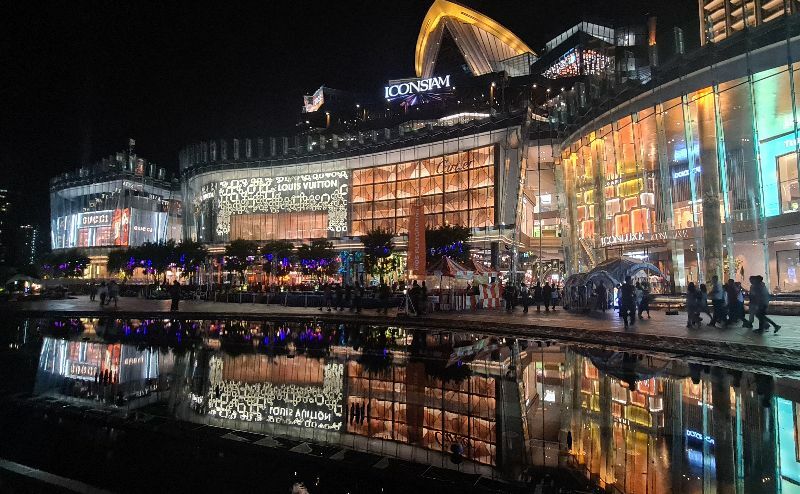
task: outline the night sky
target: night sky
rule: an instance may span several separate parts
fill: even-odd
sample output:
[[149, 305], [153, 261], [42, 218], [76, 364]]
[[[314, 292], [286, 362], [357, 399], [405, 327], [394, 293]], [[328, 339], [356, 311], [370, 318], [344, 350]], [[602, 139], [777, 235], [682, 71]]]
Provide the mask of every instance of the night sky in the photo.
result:
[[[177, 153], [184, 145], [205, 138], [287, 135], [295, 124], [304, 93], [310, 94], [321, 85], [358, 92], [379, 94], [386, 79], [413, 76], [414, 49], [421, 22], [432, 0], [311, 2], [297, 0], [250, 3], [221, 2], [217, 4], [158, 2], [14, 2], [13, 12], [6, 5], [0, 18], [0, 86], [2, 101], [0, 108], [0, 185], [24, 192], [31, 202], [25, 205], [26, 221], [48, 221], [47, 180], [53, 175], [99, 159], [126, 148], [128, 137], [136, 138], [138, 155], [177, 171]], [[698, 44], [697, 0], [678, 0], [667, 2], [588, 0], [475, 0], [461, 2], [501, 22], [536, 50], [581, 19], [644, 23], [646, 14], [658, 15], [660, 28], [680, 25], [686, 29], [687, 46]]]

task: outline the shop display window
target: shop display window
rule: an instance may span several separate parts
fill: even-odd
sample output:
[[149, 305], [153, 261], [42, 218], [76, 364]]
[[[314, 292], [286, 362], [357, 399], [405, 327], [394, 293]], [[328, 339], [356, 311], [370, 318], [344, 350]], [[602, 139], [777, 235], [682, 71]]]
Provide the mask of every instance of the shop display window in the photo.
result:
[[595, 229], [594, 220], [586, 220], [581, 223], [582, 234], [582, 238], [592, 238], [595, 233]]
[[631, 224], [631, 229], [633, 233], [647, 233], [651, 232], [651, 210], [648, 208], [637, 208], [630, 211]]
[[577, 209], [577, 221], [581, 222], [585, 220], [587, 217], [587, 206], [578, 206]]
[[606, 201], [606, 217], [611, 218], [617, 214], [621, 212], [621, 202], [619, 198], [614, 198]]
[[778, 286], [782, 292], [796, 292], [800, 291], [800, 250], [784, 250], [776, 252], [778, 275]]
[[781, 203], [781, 209], [782, 213], [793, 212], [800, 210], [800, 190], [798, 187], [798, 177], [797, 154], [793, 153], [778, 157], [778, 175]]
[[642, 206], [646, 206], [653, 207], [655, 206], [655, 194], [651, 192], [640, 193], [640, 202]]
[[623, 235], [631, 233], [631, 225], [630, 216], [625, 213], [621, 213], [623, 214], [616, 215], [614, 219], [614, 234], [619, 235]]
[[631, 210], [639, 205], [638, 202], [638, 198], [636, 197], [628, 197], [623, 199], [623, 203], [622, 210], [625, 212], [631, 211]]

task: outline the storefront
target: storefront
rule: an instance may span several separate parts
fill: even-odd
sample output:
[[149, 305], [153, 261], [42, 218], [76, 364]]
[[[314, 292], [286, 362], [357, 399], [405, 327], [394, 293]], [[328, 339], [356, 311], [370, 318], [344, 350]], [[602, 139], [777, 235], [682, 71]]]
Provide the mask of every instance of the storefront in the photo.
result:
[[[787, 41], [760, 48], [759, 53], [741, 54], [676, 81], [665, 83], [604, 114], [582, 128], [562, 143], [563, 188], [569, 228], [565, 228], [565, 248], [570, 272], [581, 272], [604, 258], [622, 254], [642, 258], [659, 266], [679, 291], [690, 282], [707, 282], [713, 274], [746, 282], [748, 275], [762, 275], [772, 290], [797, 291], [795, 242], [800, 241], [800, 192], [798, 188], [798, 156], [800, 152], [796, 86], [800, 83], [800, 62], [786, 63]], [[800, 50], [790, 46], [791, 57], [800, 58]]]

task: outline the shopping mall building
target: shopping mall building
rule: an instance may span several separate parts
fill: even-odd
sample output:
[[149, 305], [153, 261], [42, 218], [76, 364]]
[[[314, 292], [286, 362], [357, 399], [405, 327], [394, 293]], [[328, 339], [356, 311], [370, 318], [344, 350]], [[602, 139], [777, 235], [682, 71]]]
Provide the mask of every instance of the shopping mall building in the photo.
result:
[[[586, 271], [607, 257], [626, 255], [649, 260], [663, 270], [666, 288], [684, 289], [690, 281], [706, 281], [714, 273], [738, 279], [759, 273], [782, 291], [799, 290], [800, 246], [798, 163], [800, 140], [795, 90], [800, 20], [794, 2], [776, 10], [772, 3], [736, 9], [729, 0], [700, 1], [700, 47], [685, 54], [684, 32], [650, 18], [630, 27], [581, 22], [535, 50], [489, 16], [447, 0], [435, 0], [422, 22], [416, 45], [414, 77], [389, 80], [370, 97], [324, 86], [304, 98], [296, 128], [290, 136], [211, 139], [186, 146], [179, 154], [180, 192], [169, 188], [147, 193], [184, 202], [181, 214], [166, 214], [182, 223], [182, 237], [205, 243], [216, 253], [233, 239], [306, 241], [326, 237], [342, 252], [361, 249], [360, 235], [379, 227], [394, 231], [400, 252], [405, 249], [411, 206], [422, 203], [429, 227], [455, 223], [472, 228], [472, 249], [483, 260], [527, 280]], [[78, 245], [81, 233], [63, 234], [70, 214], [87, 214], [100, 208], [93, 197], [67, 206], [53, 198], [53, 248]], [[68, 245], [61, 238], [79, 239]]]
[[182, 239], [182, 200], [177, 178], [170, 178], [165, 169], [136, 156], [132, 151], [117, 153], [98, 162], [52, 178], [50, 182], [51, 228], [51, 243], [53, 251], [60, 250], [79, 249], [87, 254], [91, 262], [86, 277], [107, 277], [106, 264], [108, 253], [113, 249], [120, 249], [140, 245], [146, 242], [163, 242], [171, 239], [176, 241]]

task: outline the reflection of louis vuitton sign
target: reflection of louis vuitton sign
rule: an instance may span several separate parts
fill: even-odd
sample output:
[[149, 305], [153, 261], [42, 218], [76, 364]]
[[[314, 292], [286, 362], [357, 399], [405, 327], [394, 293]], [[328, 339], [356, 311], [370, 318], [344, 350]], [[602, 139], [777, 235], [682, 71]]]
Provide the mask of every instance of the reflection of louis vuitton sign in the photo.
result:
[[666, 231], [649, 233], [645, 232], [633, 233], [628, 233], [621, 235], [617, 235], [600, 237], [600, 247], [607, 247], [615, 245], [636, 244], [636, 243], [655, 242], [671, 240], [679, 240], [689, 238], [689, 233], [692, 229], [679, 229]]
[[153, 233], [154, 229], [151, 227], [142, 226], [134, 225], [133, 228], [134, 231], [137, 231], [149, 233]]
[[473, 160], [467, 159], [463, 161], [451, 162], [445, 157], [437, 166], [436, 170], [437, 174], [450, 173], [465, 171], [469, 170], [473, 164]]

